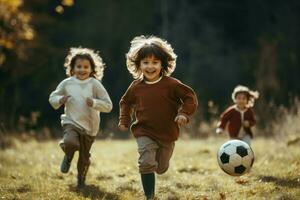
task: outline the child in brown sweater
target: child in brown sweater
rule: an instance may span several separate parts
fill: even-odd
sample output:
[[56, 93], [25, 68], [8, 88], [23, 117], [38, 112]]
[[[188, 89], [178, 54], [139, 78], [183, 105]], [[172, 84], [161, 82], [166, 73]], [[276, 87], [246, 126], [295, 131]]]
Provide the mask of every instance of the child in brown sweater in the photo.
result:
[[[128, 69], [135, 79], [120, 100], [120, 107], [119, 126], [120, 130], [125, 131], [129, 128], [135, 137], [137, 142], [139, 155], [138, 163], [145, 195], [148, 200], [154, 198], [155, 184], [155, 173], [162, 174], [166, 172], [169, 166], [169, 161], [172, 155], [174, 147], [174, 143], [177, 139], [179, 135], [179, 126], [187, 124], [198, 106], [197, 98], [193, 90], [176, 79], [169, 77], [175, 68], [176, 60], [176, 56], [171, 46], [165, 41], [157, 37], [152, 36], [148, 37], [140, 36], [132, 39], [130, 49], [126, 56]], [[130, 126], [133, 113], [135, 117], [135, 122]]]
[[254, 113], [252, 109], [255, 99], [257, 99], [260, 94], [256, 91], [252, 91], [248, 88], [244, 86], [238, 85], [234, 90], [232, 94], [232, 99], [235, 104], [226, 109], [221, 115], [221, 119], [218, 125], [216, 132], [218, 134], [222, 133], [226, 128], [228, 124], [228, 131], [230, 139], [239, 139], [244, 141], [250, 145], [251, 144], [251, 140], [253, 137], [252, 129], [250, 128], [256, 124]]

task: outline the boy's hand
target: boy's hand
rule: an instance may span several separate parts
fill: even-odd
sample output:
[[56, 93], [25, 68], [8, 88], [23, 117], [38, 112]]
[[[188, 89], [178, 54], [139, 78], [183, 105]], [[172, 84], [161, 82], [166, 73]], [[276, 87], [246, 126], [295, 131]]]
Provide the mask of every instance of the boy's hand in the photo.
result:
[[179, 115], [177, 116], [176, 117], [174, 121], [180, 126], [185, 125], [186, 125], [188, 121], [187, 117], [183, 115]]
[[65, 96], [63, 96], [59, 101], [60, 104], [65, 104], [71, 96], [69, 95]]
[[127, 127], [124, 125], [118, 125], [118, 126], [121, 131], [128, 131], [128, 127]]
[[91, 98], [87, 98], [86, 100], [86, 104], [90, 107], [94, 106], [93, 105], [93, 99]]
[[250, 125], [249, 121], [245, 120], [243, 123], [244, 128], [245, 127], [249, 127]]
[[217, 128], [216, 130], [216, 134], [220, 134], [223, 133], [223, 129], [221, 128]]

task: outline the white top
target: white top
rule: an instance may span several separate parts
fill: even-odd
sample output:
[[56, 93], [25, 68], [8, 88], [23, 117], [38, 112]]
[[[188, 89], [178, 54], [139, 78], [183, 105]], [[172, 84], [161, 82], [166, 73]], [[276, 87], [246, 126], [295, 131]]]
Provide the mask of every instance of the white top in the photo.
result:
[[146, 81], [145, 79], [145, 83], [148, 84], [154, 84], [158, 82], [162, 79], [162, 75], [160, 78], [154, 81]]
[[[72, 124], [79, 128], [84, 129], [88, 135], [96, 136], [99, 130], [100, 118], [100, 112], [110, 112], [112, 109], [112, 103], [108, 94], [106, 90], [101, 83], [101, 82], [94, 78], [89, 78], [84, 80], [80, 80], [74, 77], [70, 77], [65, 79], [57, 86], [56, 90], [51, 93], [49, 99], [50, 103], [54, 109], [58, 109], [62, 104], [59, 103], [59, 100], [64, 96], [69, 95], [68, 101], [65, 103], [64, 114], [61, 115], [61, 124]], [[93, 99], [93, 107], [89, 107], [86, 103], [86, 100], [88, 97]]]

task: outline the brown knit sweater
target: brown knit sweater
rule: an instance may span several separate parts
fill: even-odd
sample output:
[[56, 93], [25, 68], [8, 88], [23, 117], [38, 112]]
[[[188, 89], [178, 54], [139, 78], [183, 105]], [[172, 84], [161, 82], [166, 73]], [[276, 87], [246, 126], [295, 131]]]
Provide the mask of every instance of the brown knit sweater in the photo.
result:
[[119, 125], [129, 126], [132, 120], [132, 114], [135, 113], [135, 121], [131, 126], [131, 130], [135, 137], [147, 136], [155, 140], [170, 142], [177, 140], [179, 133], [179, 128], [177, 124], [174, 120], [178, 114], [186, 116], [188, 120], [195, 111], [198, 105], [197, 98], [193, 90], [176, 79], [165, 76], [158, 82], [153, 84], [148, 84], [141, 80], [134, 80], [120, 100], [120, 108]]
[[[256, 124], [256, 122], [253, 110], [249, 108], [243, 112], [237, 109], [235, 105], [233, 105], [223, 112], [221, 116], [221, 120], [219, 124], [219, 128], [225, 129], [228, 123], [228, 130], [230, 138], [238, 138], [239, 136], [240, 129], [243, 128], [246, 134], [248, 134], [252, 139], [253, 135], [253, 134], [250, 128]], [[243, 127], [242, 122], [243, 121], [249, 121], [249, 127]]]

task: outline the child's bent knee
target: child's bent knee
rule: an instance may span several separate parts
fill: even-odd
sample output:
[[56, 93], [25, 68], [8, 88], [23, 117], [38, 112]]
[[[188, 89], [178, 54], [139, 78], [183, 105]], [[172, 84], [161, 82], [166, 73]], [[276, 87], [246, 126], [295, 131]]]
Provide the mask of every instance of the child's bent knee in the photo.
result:
[[169, 167], [170, 166], [167, 166], [163, 168], [158, 168], [156, 169], [156, 173], [160, 175], [166, 173], [164, 172], [168, 172], [167, 171]]
[[146, 162], [140, 162], [139, 165], [139, 169], [140, 173], [151, 173], [156, 171], [157, 169], [157, 163], [155, 163], [144, 161]]
[[67, 140], [63, 142], [64, 150], [67, 151], [75, 151], [80, 149], [80, 147], [79, 143], [73, 141], [69, 141]]

